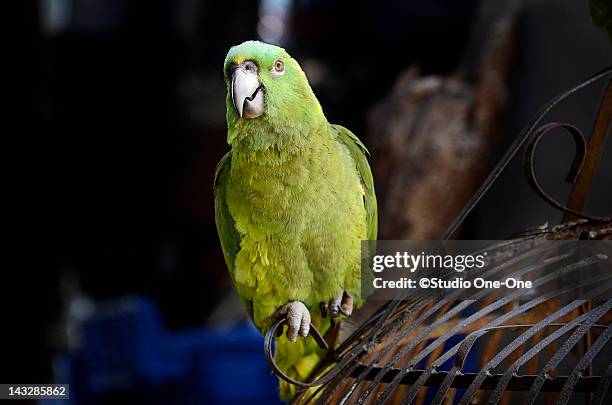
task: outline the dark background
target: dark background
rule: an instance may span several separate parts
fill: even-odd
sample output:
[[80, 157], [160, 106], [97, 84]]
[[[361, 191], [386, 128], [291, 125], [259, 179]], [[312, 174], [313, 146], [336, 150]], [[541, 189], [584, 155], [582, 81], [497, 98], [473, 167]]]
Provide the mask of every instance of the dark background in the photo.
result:
[[[161, 309], [166, 327], [177, 330], [205, 324], [230, 287], [213, 222], [212, 185], [215, 164], [228, 148], [225, 142], [225, 88], [221, 69], [228, 47], [248, 39], [264, 38], [282, 44], [304, 67], [329, 120], [363, 134], [367, 110], [387, 93], [400, 71], [416, 63], [424, 74], [450, 74], [463, 67], [471, 46], [485, 35], [482, 28], [515, 5], [520, 5], [519, 46], [516, 65], [513, 69], [511, 103], [498, 153], [508, 144], [542, 103], [611, 63], [612, 51], [605, 34], [589, 25], [586, 1], [503, 1], [481, 6], [478, 1], [281, 1], [268, 4], [289, 4], [282, 36], [265, 24], [265, 4], [251, 1], [202, 2], [193, 0], [142, 2], [126, 0], [20, 1], [14, 16], [19, 28], [4, 34], [15, 53], [6, 59], [12, 71], [5, 78], [10, 92], [3, 135], [16, 146], [9, 150], [7, 195], [14, 206], [6, 213], [17, 225], [8, 237], [17, 244], [17, 265], [3, 268], [4, 338], [1, 357], [3, 382], [43, 382], [51, 380], [51, 354], [66, 347], [63, 319], [74, 297], [85, 296], [95, 302], [136, 293], [152, 297]], [[515, 162], [469, 220], [469, 236], [478, 239], [502, 238], [527, 227], [560, 220], [558, 214], [541, 203], [526, 186], [519, 161]], [[543, 181], [564, 199], [569, 188], [561, 183], [571, 157], [570, 141], [543, 146]], [[588, 133], [601, 86], [587, 89], [556, 111], [552, 117], [575, 123]], [[610, 214], [612, 155], [609, 147], [588, 208], [592, 213]]]

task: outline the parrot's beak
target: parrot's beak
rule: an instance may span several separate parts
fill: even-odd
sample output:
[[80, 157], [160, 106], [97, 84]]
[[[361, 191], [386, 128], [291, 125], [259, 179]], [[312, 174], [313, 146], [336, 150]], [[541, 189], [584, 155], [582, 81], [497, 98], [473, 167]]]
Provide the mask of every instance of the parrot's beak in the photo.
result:
[[258, 76], [258, 68], [256, 64], [251, 61], [247, 61], [236, 66], [232, 73], [231, 80], [231, 93], [234, 106], [240, 118], [253, 118], [261, 116], [264, 111], [264, 96], [263, 87], [259, 81]]

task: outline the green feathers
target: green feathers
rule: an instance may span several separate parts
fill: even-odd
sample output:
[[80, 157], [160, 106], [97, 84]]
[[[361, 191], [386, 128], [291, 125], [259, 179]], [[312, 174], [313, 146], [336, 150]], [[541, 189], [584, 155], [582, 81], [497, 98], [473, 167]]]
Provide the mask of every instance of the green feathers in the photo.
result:
[[[312, 126], [322, 126], [326, 121], [319, 103], [309, 85], [306, 77], [298, 63], [281, 48], [255, 41], [247, 41], [230, 49], [224, 63], [224, 75], [228, 90], [226, 99], [228, 131], [228, 143], [233, 146], [243, 146], [253, 150], [264, 150], [274, 146], [280, 149], [299, 147], [307, 147]], [[265, 114], [255, 119], [240, 119], [233, 106], [230, 85], [230, 66], [242, 63], [248, 60], [255, 61], [259, 68], [259, 79], [264, 89], [265, 99]], [[285, 69], [281, 75], [274, 71], [275, 61], [282, 61]]]
[[354, 134], [344, 127], [337, 125], [332, 125], [333, 129], [337, 132], [337, 140], [346, 146], [355, 164], [364, 188], [364, 206], [366, 210], [367, 232], [366, 240], [376, 240], [378, 228], [377, 204], [372, 175], [370, 167], [365, 154], [369, 154], [365, 146]]
[[[227, 105], [228, 141], [232, 149], [218, 164], [215, 182], [215, 203], [217, 228], [227, 265], [237, 290], [245, 302], [252, 320], [263, 334], [269, 326], [277, 309], [291, 301], [300, 301], [308, 307], [314, 323], [324, 330], [329, 329], [329, 320], [319, 316], [319, 304], [330, 300], [345, 291], [354, 297], [356, 306], [361, 304], [360, 240], [377, 238], [377, 212], [373, 181], [364, 146], [355, 135], [343, 127], [329, 124], [298, 63], [281, 48], [253, 41], [249, 41], [230, 49], [224, 64], [224, 73], [228, 88]], [[302, 377], [313, 370], [321, 355], [309, 337], [292, 344], [284, 337], [277, 342], [276, 360], [290, 373]], [[245, 111], [263, 95], [263, 112], [246, 119], [239, 110]], [[254, 93], [249, 97], [238, 97], [236, 87], [245, 84], [237, 81], [236, 69], [242, 69], [240, 78], [249, 76], [247, 94]]]

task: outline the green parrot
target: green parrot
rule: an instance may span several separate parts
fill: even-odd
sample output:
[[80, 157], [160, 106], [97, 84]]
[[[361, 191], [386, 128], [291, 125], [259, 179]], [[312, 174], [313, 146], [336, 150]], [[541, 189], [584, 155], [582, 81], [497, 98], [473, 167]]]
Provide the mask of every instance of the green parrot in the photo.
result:
[[[265, 333], [277, 316], [286, 318], [286, 335], [277, 338], [274, 356], [276, 362], [283, 371], [294, 378], [305, 379], [312, 373], [324, 354], [313, 339], [306, 339], [311, 323], [322, 333], [331, 332], [332, 321], [343, 313], [347, 316], [361, 303], [361, 240], [375, 240], [377, 236], [377, 206], [371, 171], [366, 156], [367, 150], [360, 140], [346, 128], [329, 123], [300, 66], [283, 48], [256, 41], [247, 41], [230, 49], [224, 63], [224, 75], [227, 86], [227, 140], [232, 149], [219, 161], [215, 176], [215, 214], [217, 228], [227, 266], [236, 289], [246, 305], [250, 318], [261, 333]], [[287, 400], [295, 393], [294, 386], [280, 381], [281, 398]]]

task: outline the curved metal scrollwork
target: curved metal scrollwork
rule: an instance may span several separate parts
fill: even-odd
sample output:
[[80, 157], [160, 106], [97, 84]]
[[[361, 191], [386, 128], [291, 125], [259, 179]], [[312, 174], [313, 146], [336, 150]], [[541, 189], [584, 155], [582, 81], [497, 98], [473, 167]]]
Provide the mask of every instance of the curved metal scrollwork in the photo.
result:
[[449, 226], [442, 236], [441, 240], [448, 240], [454, 233], [481, 200], [521, 148], [536, 130], [538, 125], [546, 115], [560, 103], [571, 95], [588, 86], [605, 78], [612, 76], [612, 66], [610, 66], [583, 82], [558, 95], [542, 107], [521, 131], [516, 139], [503, 156], [480, 187]]
[[[280, 318], [272, 325], [265, 335], [264, 344], [264, 351], [266, 359], [275, 374], [280, 378], [290, 383], [303, 388], [308, 388], [324, 384], [334, 378], [338, 374], [339, 368], [334, 368], [335, 371], [329, 372], [316, 381], [310, 382], [301, 382], [285, 374], [274, 361], [272, 344], [274, 336], [278, 336], [279, 328], [282, 328], [286, 324], [286, 319]], [[310, 335], [322, 349], [328, 351], [329, 347], [323, 336], [312, 323], [310, 326]]]
[[566, 178], [567, 183], [574, 184], [579, 173], [582, 168], [587, 152], [587, 143], [585, 138], [579, 129], [570, 124], [554, 122], [540, 127], [534, 134], [527, 146], [524, 165], [526, 175], [529, 183], [534, 190], [542, 199], [555, 208], [578, 217], [595, 221], [608, 221], [612, 220], [612, 216], [596, 216], [577, 211], [568, 207], [554, 199], [554, 198], [544, 191], [537, 178], [535, 171], [535, 152], [539, 143], [544, 136], [551, 134], [553, 130], [561, 128], [567, 130], [572, 136], [575, 143], [576, 151], [574, 159]]

